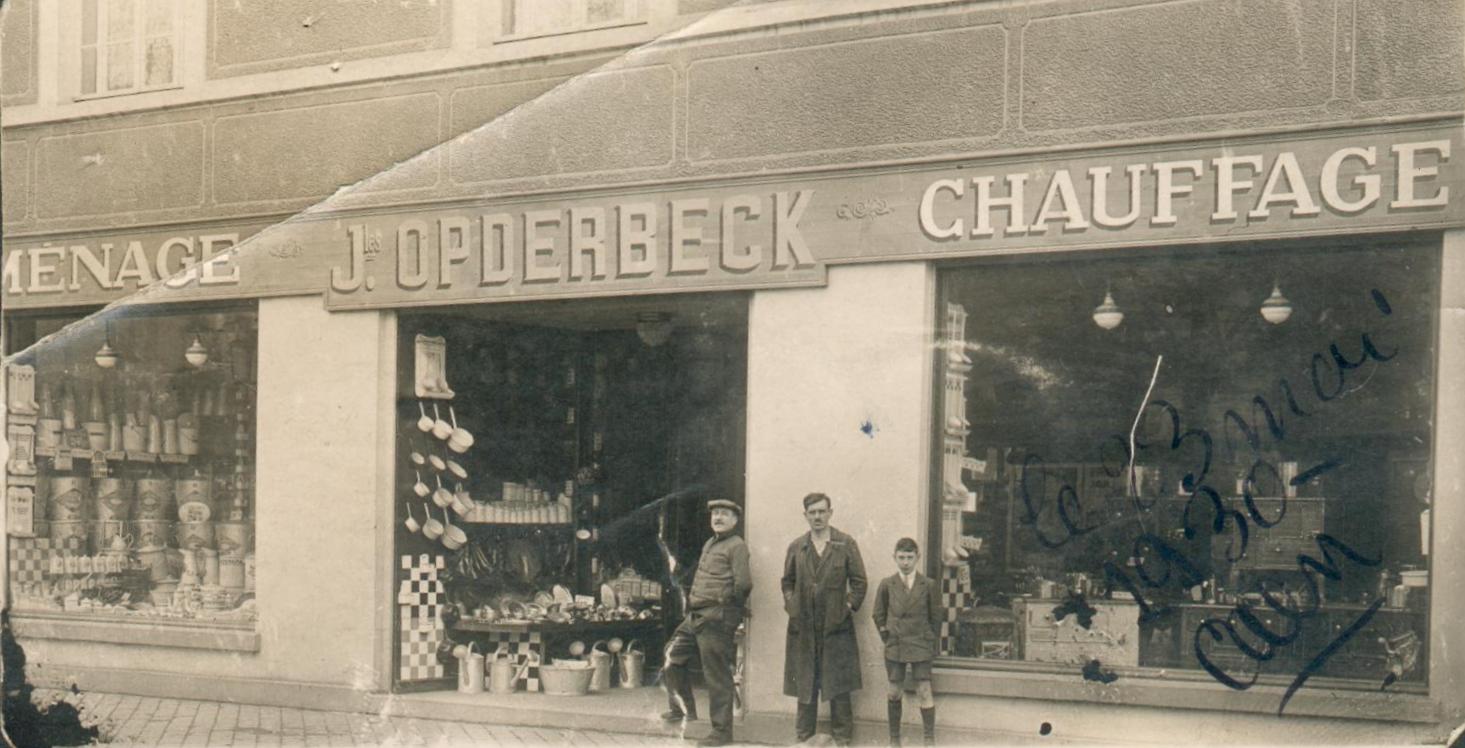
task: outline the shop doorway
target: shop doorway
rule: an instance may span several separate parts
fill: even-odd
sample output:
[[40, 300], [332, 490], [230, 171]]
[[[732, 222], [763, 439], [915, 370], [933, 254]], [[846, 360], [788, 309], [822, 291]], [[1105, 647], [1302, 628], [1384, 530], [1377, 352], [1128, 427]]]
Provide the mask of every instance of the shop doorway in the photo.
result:
[[638, 688], [653, 684], [663, 642], [682, 615], [681, 598], [709, 530], [705, 501], [718, 496], [744, 501], [747, 294], [710, 294], [455, 307], [400, 313], [396, 485], [394, 688], [400, 692], [456, 688], [465, 646], [473, 653], [501, 653], [486, 662], [484, 690], [508, 690], [491, 676], [512, 666], [512, 689], [520, 694], [559, 690], [555, 663], [581, 658], [611, 665], [592, 685]]

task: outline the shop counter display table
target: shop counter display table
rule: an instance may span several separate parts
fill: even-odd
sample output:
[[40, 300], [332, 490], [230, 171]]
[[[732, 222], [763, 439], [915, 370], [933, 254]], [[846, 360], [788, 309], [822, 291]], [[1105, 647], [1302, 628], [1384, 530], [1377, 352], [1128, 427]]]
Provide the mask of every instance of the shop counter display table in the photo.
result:
[[[454, 626], [454, 630], [473, 634], [485, 653], [491, 654], [503, 645], [518, 664], [532, 655], [534, 662], [568, 658], [570, 645], [576, 641], [583, 642], [588, 652], [595, 643], [620, 638], [628, 649], [632, 643], [646, 655], [643, 678], [651, 678], [660, 667], [665, 635], [661, 618], [641, 620], [585, 621], [568, 623], [542, 622], [491, 622], [469, 619], [460, 620]], [[539, 691], [537, 665], [532, 665], [520, 678], [519, 685], [529, 691]]]
[[1088, 603], [1093, 610], [1088, 626], [1080, 625], [1076, 612], [1058, 616], [1054, 612], [1062, 605], [1062, 601], [1036, 598], [1018, 598], [1012, 603], [1021, 631], [1021, 658], [1028, 661], [1078, 663], [1098, 659], [1106, 665], [1139, 665], [1139, 636], [1138, 607], [1133, 601], [1111, 600], [1093, 600]]
[[[1208, 636], [1193, 637], [1204, 620], [1230, 621], [1242, 640], [1261, 650], [1263, 643], [1233, 617], [1234, 606], [1202, 603], [1181, 605], [1179, 648], [1173, 659], [1186, 658], [1192, 637], [1198, 639], [1205, 654], [1214, 664], [1243, 679], [1258, 671], [1263, 675], [1294, 676], [1369, 609], [1358, 602], [1329, 602], [1295, 624], [1264, 604], [1250, 603], [1249, 610], [1270, 632], [1285, 633], [1298, 629], [1297, 639], [1286, 646], [1273, 647], [1270, 659], [1260, 662], [1247, 657], [1221, 628], [1221, 642], [1214, 641]], [[1417, 607], [1401, 608], [1381, 607], [1374, 612], [1363, 628], [1353, 635], [1345, 646], [1328, 656], [1316, 674], [1321, 677], [1364, 678], [1381, 683], [1392, 673], [1401, 684], [1422, 686], [1427, 671], [1419, 664], [1428, 662], [1425, 606], [1421, 603]]]

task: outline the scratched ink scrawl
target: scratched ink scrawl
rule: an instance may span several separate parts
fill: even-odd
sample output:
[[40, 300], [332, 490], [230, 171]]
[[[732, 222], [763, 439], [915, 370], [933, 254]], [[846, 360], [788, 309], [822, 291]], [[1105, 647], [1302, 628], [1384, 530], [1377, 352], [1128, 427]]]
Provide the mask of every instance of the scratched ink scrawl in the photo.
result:
[[171, 745], [265, 741], [465, 744], [786, 743], [1444, 744], [1465, 721], [1465, 563], [1456, 541], [1465, 530], [1465, 317], [1465, 28], [1458, 3], [1225, 0], [740, 0], [8, 0], [0, 4], [0, 293], [7, 638], [8, 735], [38, 745], [86, 739]]

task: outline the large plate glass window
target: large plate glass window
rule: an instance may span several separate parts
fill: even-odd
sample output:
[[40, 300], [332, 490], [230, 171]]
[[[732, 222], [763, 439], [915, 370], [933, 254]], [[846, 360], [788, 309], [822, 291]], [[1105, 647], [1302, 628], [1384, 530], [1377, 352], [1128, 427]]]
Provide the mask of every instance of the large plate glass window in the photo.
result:
[[254, 488], [257, 313], [253, 304], [203, 308], [125, 307], [84, 318], [74, 314], [18, 314], [7, 317], [7, 343], [20, 352], [7, 365], [7, 435], [13, 448], [6, 472], [11, 597], [17, 613], [145, 622], [187, 621], [252, 626], [254, 619]]
[[994, 667], [1054, 669], [1104, 680], [1125, 675], [1215, 680], [1239, 691], [1258, 684], [1320, 683], [1371, 690], [1422, 691], [1427, 679], [1431, 470], [1440, 256], [1437, 245], [1207, 250], [1016, 258], [948, 268], [940, 276], [939, 481], [931, 530], [954, 619], [943, 633], [943, 653], [957, 661]]

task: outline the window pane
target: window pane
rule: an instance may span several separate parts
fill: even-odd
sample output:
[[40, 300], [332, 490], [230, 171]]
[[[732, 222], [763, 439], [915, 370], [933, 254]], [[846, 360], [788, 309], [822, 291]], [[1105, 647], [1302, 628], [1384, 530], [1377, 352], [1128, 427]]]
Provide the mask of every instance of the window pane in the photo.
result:
[[173, 79], [173, 52], [171, 39], [165, 37], [148, 40], [146, 54], [146, 80], [145, 85], [152, 86], [170, 84]]
[[98, 12], [97, 0], [83, 0], [82, 9], [82, 15], [81, 36], [83, 45], [94, 45], [97, 40]]
[[97, 50], [95, 46], [82, 48], [81, 61], [81, 93], [86, 94], [95, 93], [97, 89]]
[[172, 27], [172, 16], [174, 5], [174, 0], [147, 0], [147, 14], [145, 32], [146, 36], [171, 35]]
[[108, 0], [107, 7], [107, 40], [114, 42], [130, 41], [133, 36], [134, 27], [133, 0]]
[[620, 20], [625, 17], [625, 9], [626, 0], [588, 0], [587, 13], [587, 22], [592, 25]]
[[107, 84], [108, 90], [123, 90], [134, 87], [133, 65], [134, 61], [134, 48], [132, 42], [113, 44], [107, 46]]
[[513, 33], [518, 35], [549, 33], [571, 29], [576, 25], [573, 12], [573, 0], [540, 0], [536, 2], [529, 2], [525, 0], [515, 0], [514, 25]]
[[[938, 572], [965, 589], [947, 654], [963, 657], [1020, 660], [1056, 667], [1097, 659], [1104, 665], [1189, 670], [1206, 677], [1206, 662], [1242, 682], [1259, 671], [1263, 682], [1284, 685], [1377, 601], [1385, 601], [1364, 628], [1324, 663], [1317, 675], [1358, 680], [1358, 688], [1422, 689], [1427, 680], [1428, 535], [1435, 353], [1433, 319], [1440, 304], [1438, 246], [1328, 250], [1268, 248], [1266, 252], [1180, 251], [1090, 259], [1066, 256], [984, 263], [943, 271], [943, 383], [935, 406], [945, 427], [940, 462], [943, 487], [932, 531], [947, 563]], [[1238, 624], [1238, 610], [1249, 609], [1273, 633], [1293, 627], [1262, 600], [1265, 593], [1292, 611], [1306, 610], [1296, 640], [1269, 649]], [[1337, 562], [1336, 577], [1308, 573], [1303, 557], [1327, 563]], [[1065, 618], [1079, 596], [1089, 624]], [[1220, 627], [1228, 618], [1251, 655]], [[1324, 534], [1353, 551], [1350, 556], [1320, 540]]]

